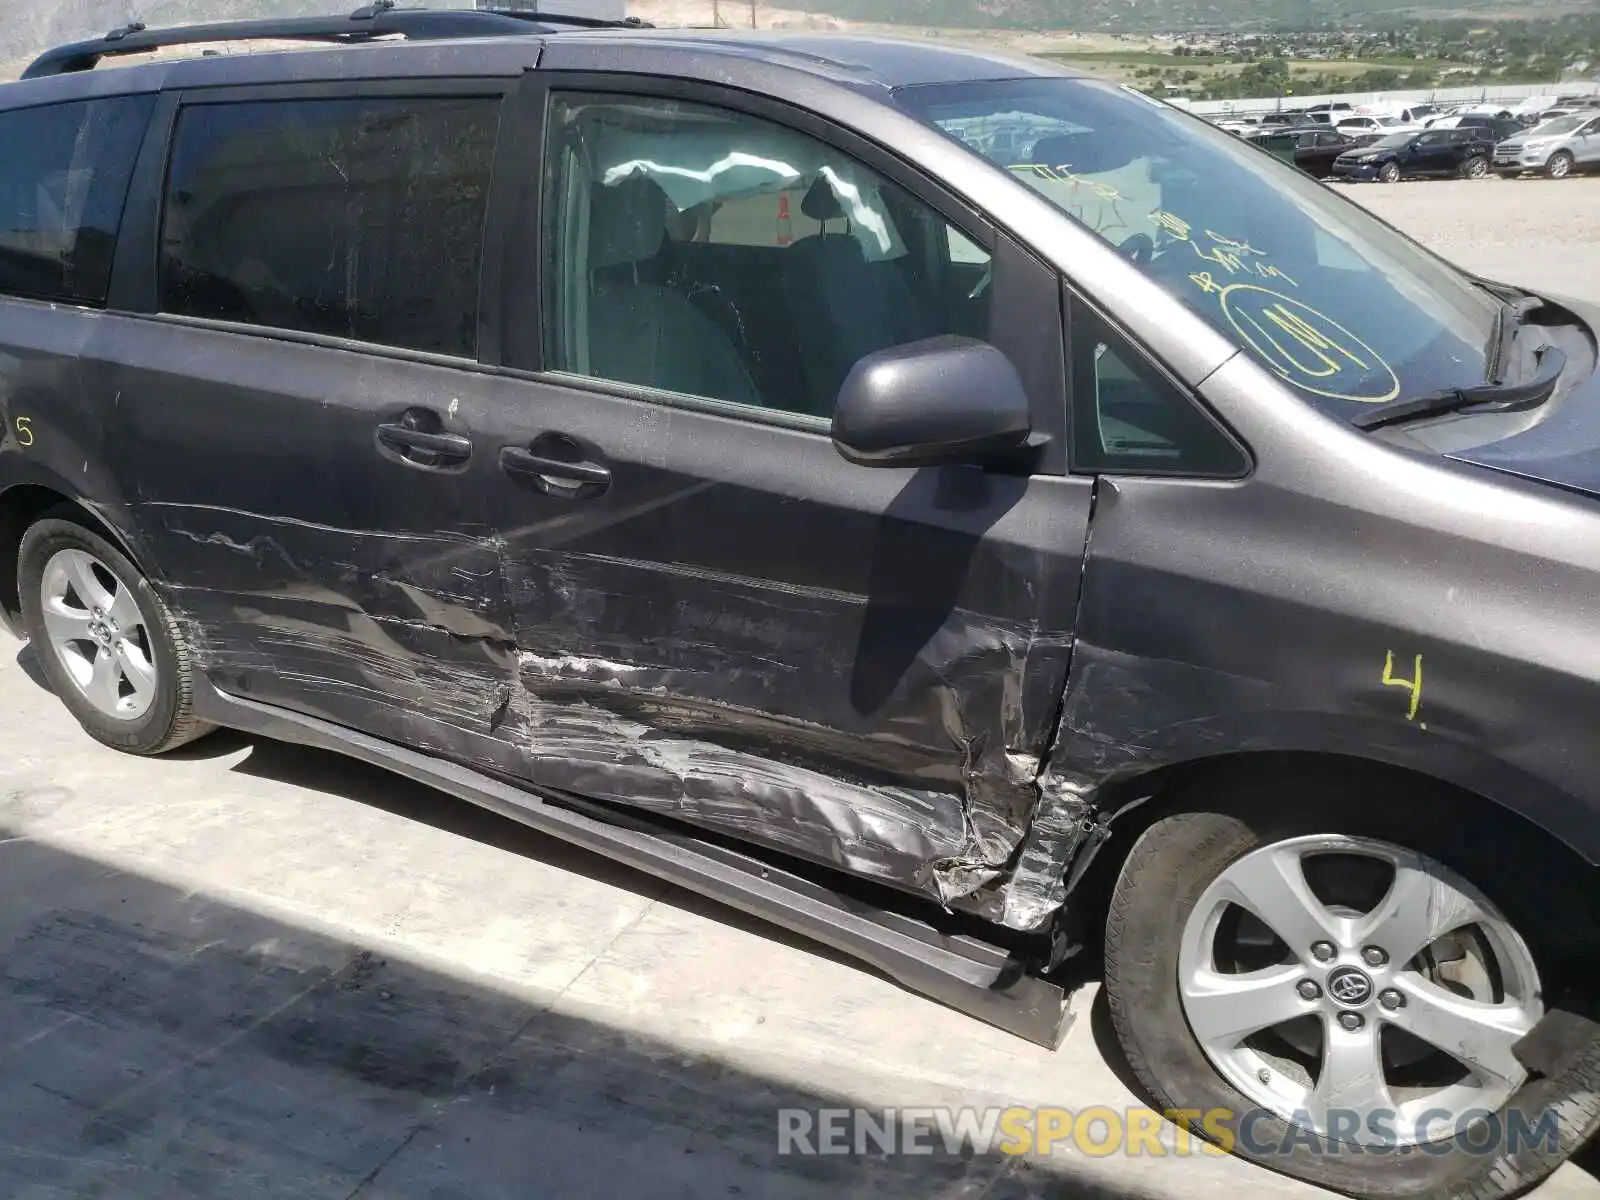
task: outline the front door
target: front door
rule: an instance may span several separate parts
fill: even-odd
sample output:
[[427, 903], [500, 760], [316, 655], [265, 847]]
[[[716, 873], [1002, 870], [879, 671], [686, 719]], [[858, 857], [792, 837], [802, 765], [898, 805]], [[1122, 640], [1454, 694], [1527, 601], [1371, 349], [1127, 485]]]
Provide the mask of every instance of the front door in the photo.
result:
[[[543, 216], [544, 292], [506, 315], [508, 371], [493, 399], [478, 462], [504, 552], [520, 667], [500, 733], [532, 782], [626, 803], [950, 900], [976, 892], [1003, 867], [1025, 830], [1066, 675], [1092, 485], [1064, 475], [1061, 304], [1054, 276], [974, 219], [952, 220], [842, 134], [806, 133], [774, 116], [662, 97], [643, 84], [639, 93], [556, 91], [548, 100]], [[857, 359], [893, 345], [949, 334], [988, 339], [1009, 354], [1037, 402], [1036, 430], [1048, 436], [1036, 470], [874, 469], [850, 465], [832, 447], [827, 427], [837, 389]]]

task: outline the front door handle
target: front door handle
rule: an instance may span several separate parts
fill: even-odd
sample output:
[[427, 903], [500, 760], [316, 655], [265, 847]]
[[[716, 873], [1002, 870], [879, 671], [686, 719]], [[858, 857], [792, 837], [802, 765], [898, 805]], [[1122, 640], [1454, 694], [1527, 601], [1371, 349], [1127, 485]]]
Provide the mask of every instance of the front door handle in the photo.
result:
[[[508, 475], [529, 480], [548, 494], [563, 498], [585, 498], [599, 494], [609, 487], [612, 477], [610, 469], [601, 463], [583, 459], [575, 442], [559, 435], [548, 435], [534, 442], [535, 450], [514, 446], [502, 448], [500, 455], [501, 468]], [[542, 448], [561, 453], [541, 453]]]

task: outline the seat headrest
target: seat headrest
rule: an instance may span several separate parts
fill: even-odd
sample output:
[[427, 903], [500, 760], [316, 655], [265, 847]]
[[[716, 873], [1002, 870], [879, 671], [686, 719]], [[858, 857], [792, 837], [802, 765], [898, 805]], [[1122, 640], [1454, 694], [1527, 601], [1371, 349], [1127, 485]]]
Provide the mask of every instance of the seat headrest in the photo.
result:
[[1035, 144], [1031, 158], [1034, 163], [1055, 167], [1067, 166], [1074, 174], [1090, 175], [1116, 170], [1127, 165], [1133, 155], [1131, 143], [1116, 137], [1111, 132], [1087, 133], [1076, 135], [1053, 135], [1042, 138]]
[[666, 216], [669, 199], [660, 186], [644, 175], [632, 175], [612, 185], [596, 185], [592, 191], [590, 223], [590, 270], [649, 260], [659, 252], [667, 231]]
[[800, 208], [803, 215], [812, 220], [823, 222], [843, 219], [846, 215], [844, 208], [826, 177], [819, 176], [802, 199]]

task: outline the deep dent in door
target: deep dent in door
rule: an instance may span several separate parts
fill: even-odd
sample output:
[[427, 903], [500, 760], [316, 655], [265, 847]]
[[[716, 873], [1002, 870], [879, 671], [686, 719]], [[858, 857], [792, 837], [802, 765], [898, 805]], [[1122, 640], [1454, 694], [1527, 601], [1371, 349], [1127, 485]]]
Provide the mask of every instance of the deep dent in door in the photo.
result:
[[[512, 744], [528, 761], [558, 766], [565, 790], [616, 800], [909, 889], [942, 904], [1022, 930], [1042, 930], [1064, 897], [1063, 878], [1072, 856], [1092, 833], [1088, 804], [1058, 777], [1041, 774], [1066, 682], [1073, 605], [1054, 629], [1042, 619], [1017, 626], [956, 605], [895, 685], [906, 703], [937, 706], [945, 738], [961, 760], [959, 789], [885, 784], [738, 748], [741, 728], [759, 726], [770, 747], [774, 723], [790, 722], [798, 744], [819, 735], [804, 719], [740, 708], [738, 680], [729, 675], [726, 699], [696, 702], [701, 719], [687, 732], [675, 716], [676, 670], [656, 664], [664, 657], [656, 631], [640, 630], [633, 652], [602, 657], [535, 654], [511, 626], [508, 593], [527, 584], [499, 537], [459, 531], [420, 535], [339, 529], [224, 509], [146, 503], [142, 515], [207, 555], [271, 556], [280, 585], [259, 596], [163, 589], [201, 664], [220, 686], [249, 692], [252, 673], [265, 673], [362, 707], [375, 733], [489, 769], [485, 739]], [[804, 603], [792, 590], [748, 580], [738, 596], [722, 592], [717, 651], [746, 673], [778, 669], [768, 632], [782, 625], [786, 607]], [[1045, 578], [1044, 557], [1019, 552], [1013, 568], [1037, 595], [1066, 599]], [[715, 716], [715, 741], [704, 732], [707, 709]]]

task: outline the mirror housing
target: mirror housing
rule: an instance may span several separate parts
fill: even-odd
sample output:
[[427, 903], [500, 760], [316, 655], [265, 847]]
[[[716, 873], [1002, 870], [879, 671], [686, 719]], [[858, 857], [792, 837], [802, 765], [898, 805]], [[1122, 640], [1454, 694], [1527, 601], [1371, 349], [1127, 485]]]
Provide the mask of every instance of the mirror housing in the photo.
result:
[[963, 337], [943, 336], [893, 347], [867, 356], [855, 365], [841, 387], [832, 422], [832, 439], [842, 457], [864, 466], [921, 466], [960, 462], [977, 463], [1015, 453], [1028, 443], [1031, 432], [1031, 413], [1027, 394], [1015, 367], [1001, 351], [985, 342]]

